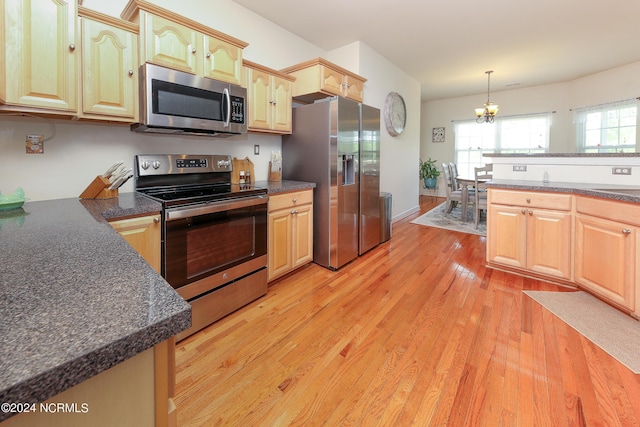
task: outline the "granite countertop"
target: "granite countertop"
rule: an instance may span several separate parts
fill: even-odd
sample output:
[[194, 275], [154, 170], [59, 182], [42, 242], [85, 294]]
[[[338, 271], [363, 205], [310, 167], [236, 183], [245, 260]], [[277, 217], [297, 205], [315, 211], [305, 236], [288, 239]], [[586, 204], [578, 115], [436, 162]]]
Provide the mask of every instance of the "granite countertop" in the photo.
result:
[[507, 158], [520, 158], [524, 157], [531, 158], [563, 158], [570, 157], [579, 158], [596, 157], [600, 158], [623, 157], [640, 157], [640, 153], [636, 152], [625, 152], [623, 153], [518, 153], [484, 153], [482, 157]]
[[267, 181], [257, 181], [255, 184], [256, 186], [266, 188], [268, 189], [268, 194], [273, 194], [311, 189], [316, 187], [316, 184], [314, 183], [299, 181], [287, 180], [283, 180], [279, 182]]
[[[25, 203], [21, 209], [0, 212], [0, 266], [0, 402], [18, 403], [43, 401], [187, 329], [191, 322], [190, 305], [124, 241], [106, 220], [147, 214], [160, 211], [160, 205], [144, 197], [125, 193], [116, 199], [98, 200], [65, 199]], [[14, 414], [0, 412], [0, 421]]]
[[550, 182], [546, 183], [534, 181], [516, 180], [492, 180], [487, 183], [488, 187], [493, 188], [514, 189], [524, 191], [540, 191], [576, 194], [619, 201], [635, 203], [640, 203], [640, 186], [627, 186], [608, 184], [578, 183]]

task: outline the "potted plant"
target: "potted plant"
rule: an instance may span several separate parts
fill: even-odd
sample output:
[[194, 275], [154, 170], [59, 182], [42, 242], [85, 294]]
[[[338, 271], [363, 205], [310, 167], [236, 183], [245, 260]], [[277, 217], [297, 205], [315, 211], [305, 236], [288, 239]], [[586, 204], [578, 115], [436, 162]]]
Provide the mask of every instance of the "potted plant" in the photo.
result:
[[433, 160], [429, 157], [428, 161], [422, 161], [420, 158], [419, 169], [419, 177], [424, 180], [424, 184], [426, 188], [432, 189], [436, 187], [437, 179], [440, 174], [440, 172], [435, 165], [438, 160]]

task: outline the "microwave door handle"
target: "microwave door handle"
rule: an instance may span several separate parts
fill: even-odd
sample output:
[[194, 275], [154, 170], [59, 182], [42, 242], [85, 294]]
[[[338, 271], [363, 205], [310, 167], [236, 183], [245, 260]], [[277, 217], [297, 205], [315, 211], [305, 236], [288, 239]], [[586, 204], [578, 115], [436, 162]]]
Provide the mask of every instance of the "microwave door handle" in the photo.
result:
[[230, 94], [228, 88], [224, 88], [223, 93], [223, 95], [226, 101], [226, 117], [224, 121], [224, 125], [225, 127], [229, 127], [231, 115], [231, 103]]

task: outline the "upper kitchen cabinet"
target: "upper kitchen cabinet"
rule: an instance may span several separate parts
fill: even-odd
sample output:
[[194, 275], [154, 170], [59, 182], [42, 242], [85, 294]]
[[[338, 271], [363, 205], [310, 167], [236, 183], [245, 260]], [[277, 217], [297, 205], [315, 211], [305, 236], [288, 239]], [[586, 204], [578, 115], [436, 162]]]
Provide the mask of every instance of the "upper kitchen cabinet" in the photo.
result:
[[333, 95], [343, 96], [362, 103], [364, 86], [366, 79], [322, 58], [318, 58], [295, 65], [282, 70], [281, 71], [297, 78], [294, 86], [293, 95], [294, 100], [303, 103], [311, 103], [317, 100]]
[[77, 107], [78, 69], [78, 57], [76, 33], [76, 18], [77, 8], [75, 0], [70, 1], [58, 0], [3, 0], [0, 7], [2, 27], [0, 34], [4, 39], [0, 46], [0, 53], [2, 60], [0, 76], [0, 109], [17, 111], [38, 109], [53, 110], [67, 114], [75, 114]]
[[272, 133], [289, 134], [292, 130], [292, 85], [296, 78], [277, 71], [249, 61], [245, 60], [243, 62], [246, 72], [246, 81], [248, 100], [248, 127], [249, 131]]
[[130, 0], [121, 15], [126, 20], [138, 23], [140, 27], [140, 63], [148, 62], [193, 74], [240, 85], [242, 81], [242, 51], [248, 44], [232, 37], [145, 1], [137, 0]]
[[89, 10], [80, 6], [77, 10], [81, 20], [81, 42], [82, 54], [81, 79], [82, 107], [79, 113], [79, 117], [104, 119], [106, 115], [109, 120], [130, 122], [137, 121], [138, 107], [138, 26], [134, 24]]

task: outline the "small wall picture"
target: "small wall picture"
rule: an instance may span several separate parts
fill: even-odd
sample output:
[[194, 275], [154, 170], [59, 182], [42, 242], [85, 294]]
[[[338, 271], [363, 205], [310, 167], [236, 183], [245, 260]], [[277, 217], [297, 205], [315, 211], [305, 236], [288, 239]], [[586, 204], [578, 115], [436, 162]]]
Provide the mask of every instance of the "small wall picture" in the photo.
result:
[[445, 127], [434, 127], [432, 131], [432, 142], [437, 143], [446, 141], [445, 140]]

